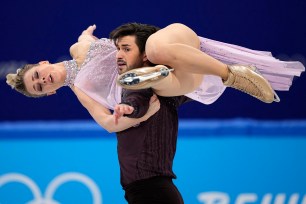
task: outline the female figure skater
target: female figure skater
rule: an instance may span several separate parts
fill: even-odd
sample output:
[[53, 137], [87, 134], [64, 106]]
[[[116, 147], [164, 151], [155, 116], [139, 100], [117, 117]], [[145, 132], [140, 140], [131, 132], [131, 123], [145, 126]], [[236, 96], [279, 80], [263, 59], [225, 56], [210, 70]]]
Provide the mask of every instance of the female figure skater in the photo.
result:
[[[148, 86], [152, 87], [157, 93], [163, 96], [169, 96], [186, 94], [188, 97], [206, 104], [214, 102], [223, 92], [226, 85], [239, 89], [265, 102], [270, 103], [274, 100], [274, 92], [272, 88], [276, 90], [288, 90], [291, 84], [293, 76], [298, 76], [305, 69], [300, 62], [282, 62], [272, 57], [270, 53], [252, 50], [199, 37], [189, 28], [181, 24], [172, 24], [161, 30], [153, 26], [149, 26], [155, 33], [148, 40], [146, 44], [146, 53], [149, 60], [155, 64], [164, 64], [171, 67], [175, 70], [157, 84], [151, 80]], [[77, 43], [71, 46], [70, 51], [73, 60], [52, 64], [46, 61], [33, 65], [26, 65], [15, 74], [7, 74], [7, 82], [11, 87], [28, 96], [37, 97], [54, 94], [61, 86], [70, 86], [82, 104], [86, 108], [97, 123], [110, 132], [120, 131], [135, 125], [149, 117], [158, 109], [158, 101], [152, 98], [154, 108], [150, 109], [146, 117], [135, 121], [124, 117], [121, 118], [117, 127], [109, 110], [114, 108], [121, 101], [121, 88], [116, 83], [118, 73], [116, 61], [116, 48], [113, 42], [103, 38], [99, 40], [93, 35], [96, 25], [88, 27], [80, 36]], [[243, 65], [255, 65], [265, 78], [255, 72], [248, 66]], [[243, 64], [238, 66], [234, 66], [230, 64]]]

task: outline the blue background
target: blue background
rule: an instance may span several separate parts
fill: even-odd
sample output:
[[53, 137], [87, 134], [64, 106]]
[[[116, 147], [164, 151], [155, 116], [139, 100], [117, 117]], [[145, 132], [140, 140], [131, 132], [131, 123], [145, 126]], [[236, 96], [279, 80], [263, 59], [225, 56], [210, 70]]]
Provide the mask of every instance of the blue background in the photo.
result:
[[[306, 195], [306, 121], [268, 122], [251, 120], [201, 121], [180, 120], [180, 125], [177, 152], [174, 162], [174, 170], [177, 176], [175, 182], [182, 194], [186, 204], [211, 204], [200, 199], [200, 194], [216, 192], [226, 194], [229, 200], [222, 202], [214, 200], [213, 203], [234, 204], [242, 204], [238, 198], [252, 193], [256, 199], [252, 202], [246, 202], [259, 204], [263, 202], [264, 197], [271, 196], [272, 200], [266, 204], [282, 204], [289, 203], [290, 196], [297, 195], [299, 200], [290, 204], [300, 204], [305, 203]], [[44, 195], [53, 179], [65, 173], [74, 172], [80, 173], [92, 179], [98, 187], [102, 197], [103, 204], [121, 204], [126, 203], [123, 197], [124, 193], [119, 183], [119, 168], [116, 150], [116, 140], [114, 134], [109, 134], [93, 122], [83, 121], [70, 121], [68, 122], [4, 123], [0, 124], [0, 179], [0, 203], [7, 204], [14, 204], [25, 203], [33, 199], [32, 193], [25, 185], [15, 182], [8, 182], [1, 186], [1, 180], [9, 173], [19, 173], [32, 179], [38, 187], [40, 192]], [[81, 203], [88, 204], [93, 203], [91, 193], [83, 183], [70, 181], [59, 186], [56, 190], [53, 199], [63, 204]], [[276, 197], [285, 196], [285, 202], [276, 201]]]
[[[46, 59], [53, 63], [68, 58], [69, 48], [77, 39], [80, 33], [91, 24], [97, 24], [97, 29], [95, 33], [98, 37], [107, 37], [110, 31], [120, 25], [127, 22], [138, 22], [152, 24], [162, 27], [175, 22], [180, 22], [189, 26], [202, 36], [259, 50], [269, 50], [278, 58], [286, 60], [299, 60], [305, 64], [306, 54], [306, 2], [302, 0], [287, 1], [283, 0], [229, 1], [212, 0], [166, 1], [121, 1], [117, 0], [107, 1], [26, 1], [16, 0], [2, 2], [0, 10], [1, 43], [0, 56], [0, 85], [1, 101], [0, 120], [8, 121], [25, 120], [48, 120], [89, 119], [90, 117], [86, 110], [81, 106], [74, 95], [68, 88], [64, 88], [55, 95], [41, 99], [29, 99], [13, 91], [5, 83], [5, 76], [8, 71], [16, 69], [25, 62], [35, 63]], [[259, 119], [306, 119], [306, 95], [305, 91], [306, 81], [305, 73], [301, 77], [295, 80], [290, 92], [279, 92], [281, 103], [265, 104], [255, 99], [237, 91], [228, 89], [215, 104], [207, 106], [194, 102], [183, 107], [180, 112], [180, 118], [219, 118], [248, 117]]]
[[[66, 172], [79, 172], [94, 180], [102, 193], [103, 203], [124, 203], [123, 192], [120, 187], [115, 135], [107, 133], [91, 121], [91, 117], [68, 88], [64, 88], [55, 95], [38, 99], [27, 98], [12, 90], [5, 83], [5, 75], [26, 63], [34, 63], [46, 59], [53, 63], [69, 58], [68, 51], [79, 35], [88, 25], [97, 24], [95, 35], [106, 38], [111, 30], [125, 22], [138, 22], [152, 24], [162, 27], [175, 22], [181, 22], [191, 27], [201, 36], [254, 49], [271, 51], [277, 58], [285, 60], [299, 60], [306, 65], [306, 0], [290, 0], [222, 1], [218, 0], [160, 1], [121, 1], [117, 0], [107, 1], [25, 1], [1, 1], [0, 14], [0, 37], [1, 41], [0, 58], [0, 179], [8, 173], [19, 173], [29, 177], [39, 186], [43, 194], [51, 180]], [[264, 198], [271, 195], [271, 203], [275, 201], [277, 196], [285, 195], [286, 201], [295, 193], [299, 196], [298, 203], [302, 203], [301, 199], [306, 193], [306, 152], [305, 148], [306, 142], [306, 95], [305, 90], [306, 80], [305, 73], [295, 81], [289, 92], [277, 92], [281, 98], [281, 103], [266, 104], [237, 91], [227, 89], [217, 102], [208, 106], [193, 102], [180, 107], [181, 123], [174, 169], [178, 177], [176, 183], [183, 195], [186, 204], [202, 203], [198, 196], [203, 192], [219, 192], [227, 194], [230, 203], [237, 203], [237, 198], [249, 193], [257, 195], [256, 203], [261, 203]], [[63, 203], [92, 203], [90, 193], [81, 183], [67, 183], [59, 188], [54, 198]], [[0, 187], [0, 203], [14, 204], [27, 202], [32, 199], [30, 190], [18, 183], [9, 183]], [[202, 119], [199, 121], [182, 121], [186, 119]]]

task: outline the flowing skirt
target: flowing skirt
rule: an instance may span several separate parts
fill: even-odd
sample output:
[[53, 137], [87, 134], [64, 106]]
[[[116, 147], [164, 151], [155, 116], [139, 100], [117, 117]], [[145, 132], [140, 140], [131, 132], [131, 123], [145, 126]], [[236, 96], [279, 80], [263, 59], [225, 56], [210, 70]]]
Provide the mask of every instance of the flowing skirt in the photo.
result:
[[[305, 68], [301, 62], [295, 61], [282, 61], [274, 58], [270, 52], [254, 50], [239, 46], [231, 44], [221, 42], [201, 37], [200, 38], [201, 44], [200, 49], [207, 54], [224, 63], [229, 65], [234, 64], [251, 65], [255, 66], [262, 75], [262, 76], [268, 80], [274, 90], [281, 91], [288, 91], [290, 87], [295, 76], [300, 76], [303, 71], [305, 71]], [[193, 92], [185, 95], [195, 100], [205, 104], [211, 104], [220, 97], [225, 89], [221, 79], [215, 76], [205, 76], [203, 82], [198, 89]]]

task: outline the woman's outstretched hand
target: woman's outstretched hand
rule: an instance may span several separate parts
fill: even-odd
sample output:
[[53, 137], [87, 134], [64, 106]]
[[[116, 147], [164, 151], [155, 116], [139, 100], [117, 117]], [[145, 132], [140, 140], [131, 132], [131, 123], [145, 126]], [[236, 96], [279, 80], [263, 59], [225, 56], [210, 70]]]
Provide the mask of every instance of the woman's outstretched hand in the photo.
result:
[[125, 114], [131, 114], [134, 110], [135, 109], [131, 106], [124, 104], [119, 104], [115, 106], [113, 114], [114, 116], [116, 126], [118, 124], [118, 120]]
[[[118, 124], [118, 120], [126, 114], [132, 114], [134, 110], [135, 109], [131, 106], [124, 104], [119, 104], [115, 106], [113, 114], [116, 126]], [[145, 121], [157, 112], [160, 108], [160, 102], [157, 97], [155, 93], [150, 99], [149, 103], [149, 107], [147, 112], [142, 118], [141, 116], [142, 121]]]
[[82, 33], [79, 37], [77, 42], [70, 47], [70, 53], [71, 57], [77, 61], [78, 66], [81, 66], [83, 63], [86, 57], [91, 44], [97, 40], [99, 39], [93, 35], [94, 30], [96, 29], [96, 25], [92, 25], [82, 32]]
[[85, 30], [83, 31], [81, 35], [80, 35], [78, 40], [79, 42], [83, 40], [87, 40], [91, 41], [94, 40], [94, 41], [99, 39], [97, 37], [93, 35], [94, 30], [96, 29], [96, 25], [95, 24], [90, 26]]

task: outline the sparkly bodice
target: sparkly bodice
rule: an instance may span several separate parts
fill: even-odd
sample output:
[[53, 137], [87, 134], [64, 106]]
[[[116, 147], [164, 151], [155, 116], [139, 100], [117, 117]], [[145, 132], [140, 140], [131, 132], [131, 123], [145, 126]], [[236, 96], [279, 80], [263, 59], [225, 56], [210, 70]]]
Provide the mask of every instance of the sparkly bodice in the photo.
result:
[[68, 86], [71, 87], [74, 83], [75, 78], [77, 75], [79, 71], [79, 70], [76, 60], [71, 60], [69, 61], [64, 61], [64, 66], [66, 70], [67, 75], [64, 83], [64, 86]]
[[67, 76], [65, 81], [65, 85], [71, 86], [73, 85], [77, 87], [87, 95], [109, 109], [113, 109], [116, 104], [120, 103], [121, 99], [121, 87], [117, 86], [116, 79], [118, 75], [116, 63], [116, 49], [112, 42], [108, 39], [102, 38], [92, 43], [90, 47], [86, 57], [82, 65], [79, 68], [75, 60], [65, 61], [64, 65], [67, 71]]

